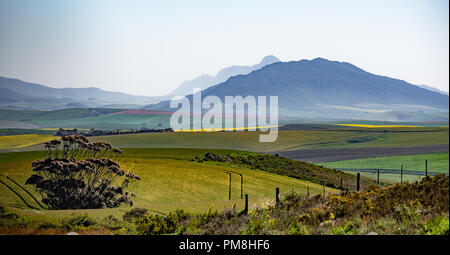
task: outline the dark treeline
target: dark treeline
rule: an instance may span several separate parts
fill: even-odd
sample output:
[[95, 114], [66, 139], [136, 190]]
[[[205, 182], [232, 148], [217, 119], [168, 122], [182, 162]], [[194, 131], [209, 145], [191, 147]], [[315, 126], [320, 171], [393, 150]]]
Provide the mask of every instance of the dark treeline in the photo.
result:
[[96, 136], [117, 135], [126, 134], [147, 133], [169, 132], [173, 132], [174, 131], [170, 128], [164, 129], [157, 129], [143, 128], [139, 129], [123, 130], [118, 129], [116, 130], [97, 130], [92, 128], [89, 132], [81, 132], [77, 129], [67, 130], [60, 128], [56, 134], [56, 136], [61, 136], [61, 137], [69, 135], [83, 135], [88, 137], [89, 136]]

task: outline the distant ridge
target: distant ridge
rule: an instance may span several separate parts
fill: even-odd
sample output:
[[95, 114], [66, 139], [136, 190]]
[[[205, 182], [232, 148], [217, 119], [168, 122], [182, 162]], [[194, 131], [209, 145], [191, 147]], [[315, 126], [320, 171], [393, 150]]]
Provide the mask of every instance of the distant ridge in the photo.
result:
[[23, 100], [30, 99], [30, 96], [19, 93], [15, 91], [11, 90], [7, 88], [0, 87], [0, 100], [4, 101], [8, 101], [13, 102], [17, 100]]
[[112, 92], [93, 87], [79, 88], [53, 88], [39, 84], [27, 82], [17, 79], [2, 77], [0, 75], [0, 108], [13, 109], [22, 109], [49, 110], [79, 107], [98, 107], [103, 105], [120, 104], [145, 104], [157, 102], [167, 98], [161, 97], [151, 97], [132, 95], [120, 92]]
[[436, 92], [441, 94], [446, 95], [448, 96], [449, 94], [448, 92], [440, 90], [436, 88], [430, 86], [424, 85], [416, 85], [418, 86], [425, 89]]
[[261, 68], [265, 66], [274, 63], [281, 61], [273, 55], [270, 55], [263, 58], [260, 63], [252, 66], [231, 66], [223, 69], [218, 72], [216, 76], [212, 76], [204, 74], [192, 80], [186, 81], [180, 84], [174, 91], [169, 94], [171, 96], [181, 96], [191, 94], [194, 88], [200, 88], [204, 90], [214, 85], [224, 82], [228, 79], [233, 76], [240, 75], [244, 75]]
[[[297, 117], [334, 119], [339, 118], [352, 118], [382, 120], [448, 120], [449, 98], [448, 96], [413, 85], [401, 80], [373, 74], [363, 70], [350, 63], [344, 62], [332, 61], [322, 58], [318, 58], [311, 60], [305, 60], [286, 62], [279, 62], [267, 65], [246, 75], [233, 76], [224, 82], [211, 87], [202, 92], [203, 97], [212, 95], [217, 96], [224, 102], [224, 96], [278, 96], [279, 106], [284, 114]], [[152, 109], [170, 109], [168, 100], [146, 107]]]
[[279, 95], [280, 106], [290, 109], [297, 109], [313, 108], [319, 105], [347, 106], [376, 105], [380, 106], [411, 105], [431, 107], [448, 111], [449, 97], [445, 95], [415, 86], [404, 81], [374, 74], [365, 71], [347, 62], [332, 61], [322, 58], [318, 58], [311, 60], [305, 60], [286, 62], [281, 62], [266, 66], [247, 75], [234, 76], [225, 82], [209, 88], [204, 92], [204, 96], [211, 95], [222, 97], [226, 95], [239, 95], [243, 96], [250, 95]]
[[133, 100], [144, 101], [149, 99], [149, 97], [132, 95], [120, 92], [115, 92], [105, 91], [98, 88], [93, 87], [81, 88], [53, 88], [46, 86], [34, 83], [25, 82], [21, 80], [17, 79], [2, 77], [0, 75], [0, 87], [6, 88], [15, 92], [34, 97], [48, 97], [61, 98], [84, 99], [86, 100], [94, 98], [99, 100], [114, 101], [129, 101]]

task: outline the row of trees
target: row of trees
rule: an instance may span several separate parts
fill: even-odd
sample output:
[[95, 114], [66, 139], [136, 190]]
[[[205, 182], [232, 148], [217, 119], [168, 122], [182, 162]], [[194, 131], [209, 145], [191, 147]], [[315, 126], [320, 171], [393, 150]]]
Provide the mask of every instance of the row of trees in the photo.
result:
[[140, 129], [120, 130], [122, 129], [110, 130], [98, 130], [91, 128], [89, 132], [81, 132], [77, 129], [69, 130], [67, 130], [60, 128], [56, 134], [56, 136], [61, 136], [61, 137], [65, 136], [74, 135], [95, 136], [116, 135], [126, 134], [147, 133], [173, 132], [173, 129], [169, 128], [163, 129], [156, 129], [146, 128], [144, 127]]

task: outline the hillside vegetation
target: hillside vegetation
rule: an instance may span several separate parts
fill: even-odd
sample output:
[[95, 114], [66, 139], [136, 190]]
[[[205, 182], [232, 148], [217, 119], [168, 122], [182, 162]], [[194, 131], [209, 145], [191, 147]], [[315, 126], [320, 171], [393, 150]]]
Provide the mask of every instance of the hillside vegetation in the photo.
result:
[[270, 234], [308, 235], [312, 234], [335, 235], [397, 234], [408, 235], [449, 235], [449, 177], [441, 175], [434, 177], [426, 177], [419, 182], [398, 184], [383, 188], [371, 186], [366, 191], [328, 195], [319, 194], [312, 196], [307, 196], [294, 192], [284, 195], [280, 202], [276, 203], [272, 200], [264, 200], [242, 211], [234, 206], [220, 211], [211, 208], [201, 213], [192, 213], [179, 209], [162, 216], [153, 214], [144, 208], [135, 208], [124, 213], [119, 218], [112, 215], [101, 218], [93, 218], [87, 215], [77, 215], [67, 216], [57, 220], [53, 219], [40, 220], [18, 215], [0, 206], [0, 233], [41, 234], [63, 234], [73, 230], [83, 234], [141, 234], [146, 235], [179, 234], [265, 235]]
[[[277, 156], [243, 152], [230, 154], [222, 154], [207, 152], [203, 159], [197, 158], [195, 159], [199, 162], [207, 161], [219, 162], [265, 171], [278, 174], [309, 181], [331, 187], [346, 190], [352, 190], [356, 189], [356, 179], [353, 175], [305, 162], [297, 161]], [[361, 182], [362, 187], [376, 183], [372, 180], [363, 178]]]
[[[251, 169], [234, 164], [202, 163], [190, 161], [196, 157], [202, 157], [209, 152], [228, 154], [238, 153], [233, 151], [196, 150], [192, 149], [126, 149], [124, 154], [118, 161], [122, 168], [132, 171], [141, 177], [141, 181], [130, 187], [129, 191], [136, 194], [135, 207], [145, 208], [154, 213], [165, 213], [178, 208], [184, 208], [189, 211], [194, 212], [204, 211], [211, 206], [218, 209], [229, 207], [235, 202], [238, 208], [243, 208], [243, 201], [240, 195], [240, 173], [244, 176], [243, 192], [249, 195], [250, 204], [255, 204], [266, 198], [274, 198], [276, 186], [280, 188], [282, 195], [294, 190], [305, 195], [308, 191], [312, 194], [323, 193], [324, 187], [319, 184], [255, 169]], [[84, 210], [42, 210], [38, 213], [29, 210], [20, 197], [5, 186], [0, 183], [0, 205], [10, 208], [19, 214], [45, 218], [61, 217], [75, 213], [87, 213], [92, 216], [119, 215], [129, 208], [125, 206], [112, 209]], [[21, 152], [19, 153], [0, 153], [0, 174], [7, 176], [23, 186], [35, 196], [39, 197], [31, 187], [23, 185], [32, 172], [31, 162], [44, 157], [44, 152]], [[23, 190], [4, 176], [1, 180], [11, 187], [33, 207], [39, 208], [38, 204]], [[233, 172], [231, 200], [228, 200], [228, 172]], [[336, 193], [336, 189], [325, 187], [325, 191], [329, 193]]]

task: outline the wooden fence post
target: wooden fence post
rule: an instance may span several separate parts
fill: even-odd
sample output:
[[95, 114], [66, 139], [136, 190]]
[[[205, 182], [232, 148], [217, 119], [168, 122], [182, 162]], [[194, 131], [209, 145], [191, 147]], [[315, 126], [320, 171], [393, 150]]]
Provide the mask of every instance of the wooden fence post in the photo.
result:
[[229, 200], [231, 200], [231, 179], [232, 181], [231, 173], [228, 173], [229, 177], [229, 193], [228, 191], [229, 195], [228, 193], [229, 197]]
[[340, 182], [340, 188], [342, 191], [343, 187], [343, 180], [341, 177]]
[[325, 195], [325, 186], [323, 181], [322, 185], [323, 189], [323, 195]]
[[428, 176], [428, 167], [427, 160], [425, 160], [425, 168], [426, 172], [425, 170], [425, 176]]
[[357, 191], [361, 190], [360, 189], [360, 173], [357, 173]]
[[310, 194], [309, 187], [310, 186], [307, 186], [307, 197], [308, 199]]
[[248, 214], [248, 194], [245, 194], [245, 204], [244, 213], [247, 214]]
[[403, 181], [403, 163], [401, 166], [401, 174], [400, 172], [401, 176], [401, 184]]
[[377, 169], [377, 185], [379, 185], [380, 169]]
[[243, 174], [240, 174], [241, 178], [241, 199], [243, 199]]
[[276, 187], [276, 204], [279, 204], [280, 200], [279, 195], [279, 191], [280, 191], [278, 187]]

